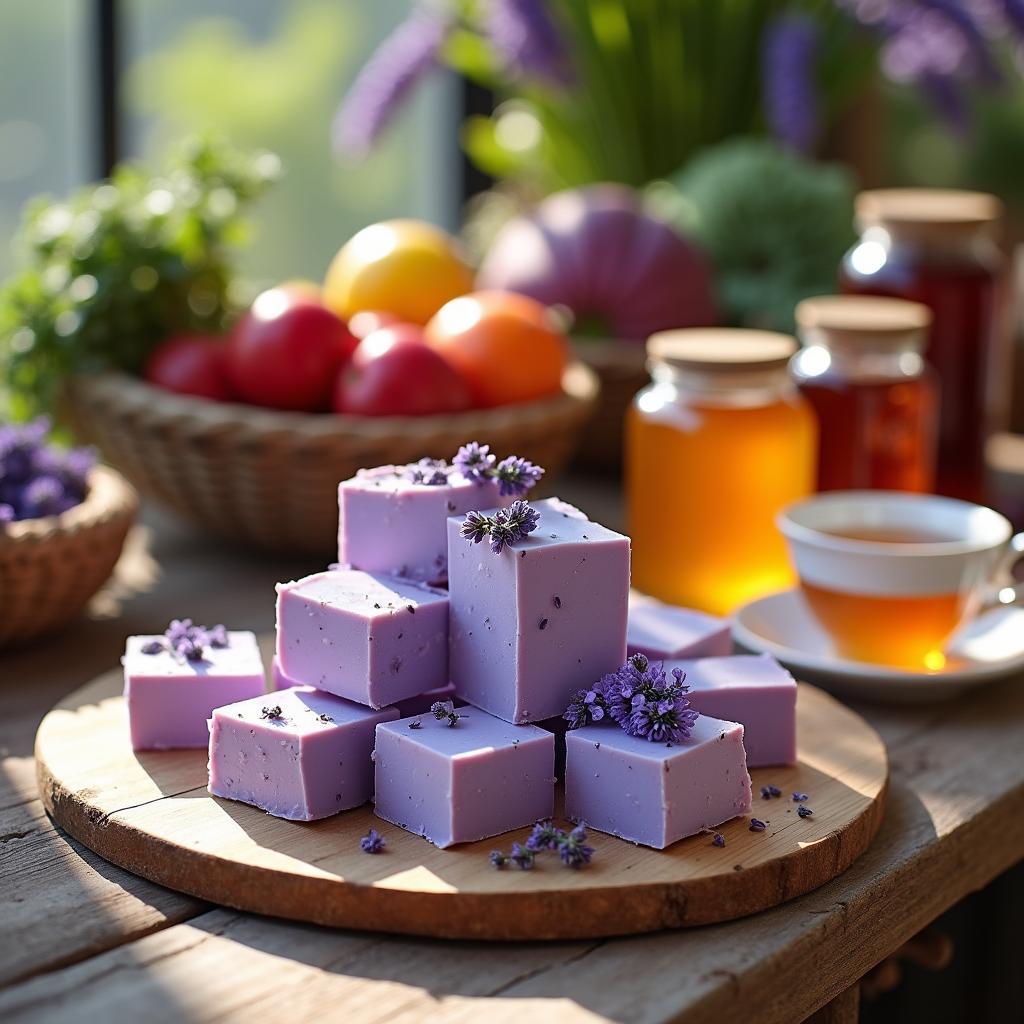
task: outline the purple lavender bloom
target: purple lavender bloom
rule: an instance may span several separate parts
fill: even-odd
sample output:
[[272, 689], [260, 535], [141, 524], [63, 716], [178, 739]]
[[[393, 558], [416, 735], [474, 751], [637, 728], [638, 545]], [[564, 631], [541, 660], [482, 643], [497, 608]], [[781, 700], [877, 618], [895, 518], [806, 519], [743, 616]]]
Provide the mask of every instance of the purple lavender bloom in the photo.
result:
[[527, 849], [536, 852], [548, 850], [556, 850], [561, 842], [566, 838], [566, 833], [561, 829], [555, 826], [552, 821], [548, 819], [536, 823], [525, 844]]
[[377, 830], [371, 827], [367, 835], [360, 839], [360, 846], [363, 852], [370, 854], [378, 854], [384, 851], [387, 843]]
[[381, 44], [356, 77], [335, 117], [332, 134], [335, 151], [342, 156], [363, 157], [372, 147], [412, 89], [438, 66], [438, 54], [452, 27], [451, 18], [435, 5], [422, 3]]
[[448, 483], [448, 466], [444, 460], [439, 460], [424, 458], [415, 463], [405, 467], [405, 478], [415, 484], [430, 486], [442, 486]]
[[165, 640], [156, 639], [145, 642], [140, 649], [143, 654], [150, 655], [156, 655], [167, 649], [167, 644]]
[[605, 695], [605, 679], [615, 679], [615, 675], [606, 677], [587, 690], [580, 690], [575, 693], [562, 717], [567, 721], [569, 729], [577, 729], [591, 722], [602, 721], [605, 717], [607, 710]]
[[755, 817], [751, 817], [749, 824], [749, 830], [753, 832], [761, 832], [765, 831], [767, 827], [767, 823]]
[[225, 648], [229, 646], [229, 639], [226, 628], [223, 624], [216, 624], [207, 631], [209, 642], [212, 647], [217, 648]]
[[768, 27], [763, 41], [762, 60], [763, 87], [767, 120], [775, 137], [798, 153], [806, 154], [813, 148], [819, 123], [816, 77], [820, 37], [816, 23], [806, 15], [784, 14], [774, 19]]
[[473, 543], [481, 543], [490, 533], [492, 521], [489, 517], [478, 511], [470, 511], [466, 515], [460, 529], [460, 533], [463, 538]]
[[489, 859], [491, 866], [499, 870], [503, 869], [507, 864], [509, 860], [508, 856], [501, 851], [497, 850], [490, 851]]
[[760, 793], [762, 798], [766, 800], [781, 797], [781, 789], [778, 787], [771, 784], [761, 787]]
[[565, 41], [544, 0], [491, 0], [489, 6], [488, 33], [495, 48], [501, 56], [507, 68], [514, 74], [535, 78], [555, 86], [564, 87], [572, 82], [568, 51]]
[[57, 478], [50, 476], [39, 476], [27, 483], [24, 489], [22, 499], [22, 518], [36, 518], [59, 514], [64, 508], [64, 487]]
[[723, 834], [719, 832], [715, 832], [712, 839], [712, 845], [720, 848], [726, 846], [726, 840]]
[[533, 868], [535, 859], [535, 853], [530, 849], [517, 842], [513, 842], [511, 848], [510, 854], [508, 859], [522, 870], [529, 870]]
[[490, 453], [489, 445], [481, 445], [476, 442], [471, 442], [461, 447], [453, 460], [453, 464], [461, 473], [465, 479], [476, 484], [482, 484], [493, 468], [496, 461], [496, 456]]
[[634, 697], [630, 715], [623, 727], [628, 734], [647, 739], [652, 742], [677, 742], [689, 738], [694, 724], [699, 716], [697, 712], [689, 708], [689, 701], [683, 696], [647, 698], [639, 694]]
[[792, 800], [795, 802], [801, 803], [805, 801], [809, 798], [808, 794], [800, 792], [792, 792]]
[[522, 540], [539, 526], [539, 513], [524, 500], [517, 500], [506, 508], [498, 510], [490, 523], [491, 551], [499, 555], [505, 546], [510, 546]]
[[813, 815], [813, 810], [805, 806], [802, 805], [798, 807], [798, 814], [800, 818], [805, 818], [809, 817]]
[[544, 469], [535, 465], [531, 462], [517, 456], [510, 456], [501, 461], [495, 468], [493, 474], [499, 481], [500, 493], [503, 496], [513, 495], [522, 496], [538, 482], [544, 473]]
[[585, 843], [588, 837], [585, 824], [581, 822], [559, 843], [558, 848], [559, 857], [564, 865], [576, 870], [590, 863], [595, 849]]

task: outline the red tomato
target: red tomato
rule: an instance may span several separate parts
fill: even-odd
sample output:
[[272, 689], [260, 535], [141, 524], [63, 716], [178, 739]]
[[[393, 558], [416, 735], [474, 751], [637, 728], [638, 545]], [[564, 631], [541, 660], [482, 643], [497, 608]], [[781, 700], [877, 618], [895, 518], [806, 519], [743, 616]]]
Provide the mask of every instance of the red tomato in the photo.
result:
[[410, 324], [399, 324], [381, 328], [368, 335], [358, 346], [349, 365], [339, 374], [334, 395], [334, 411], [369, 416], [406, 415], [424, 415], [464, 411], [472, 406], [468, 386], [455, 369], [440, 355], [423, 342], [422, 327]]
[[236, 326], [228, 346], [228, 370], [233, 386], [241, 399], [252, 404], [288, 410], [317, 411], [329, 407], [332, 388], [339, 368], [350, 356], [357, 344], [344, 322], [313, 299], [290, 288], [282, 287], [262, 292]]
[[353, 314], [348, 321], [349, 330], [356, 338], [361, 340], [371, 333], [382, 327], [394, 325], [402, 322], [396, 315], [387, 312], [372, 310], [364, 310]]
[[177, 335], [165, 339], [151, 352], [144, 369], [144, 379], [169, 391], [222, 401], [230, 401], [233, 396], [228, 380], [226, 368], [226, 347], [223, 337], [208, 335]]

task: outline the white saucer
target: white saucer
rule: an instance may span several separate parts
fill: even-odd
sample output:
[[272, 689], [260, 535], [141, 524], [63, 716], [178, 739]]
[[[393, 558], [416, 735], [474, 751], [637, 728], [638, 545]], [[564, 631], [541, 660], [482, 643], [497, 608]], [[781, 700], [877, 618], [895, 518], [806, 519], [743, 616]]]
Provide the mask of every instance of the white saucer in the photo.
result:
[[984, 613], [949, 646], [946, 667], [933, 673], [892, 668], [844, 659], [835, 653], [831, 642], [811, 614], [798, 590], [789, 590], [754, 601], [739, 609], [733, 617], [733, 637], [738, 646], [754, 653], [770, 653], [799, 677], [839, 695], [898, 703], [927, 702], [949, 699], [984, 684], [1024, 671], [1024, 606], [1005, 606]]

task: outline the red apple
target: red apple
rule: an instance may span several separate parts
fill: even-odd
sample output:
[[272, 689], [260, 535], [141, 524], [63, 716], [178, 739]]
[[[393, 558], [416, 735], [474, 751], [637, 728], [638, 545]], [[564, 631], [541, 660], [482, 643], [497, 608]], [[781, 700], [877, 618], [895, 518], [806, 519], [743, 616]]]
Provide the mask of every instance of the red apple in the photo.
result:
[[222, 401], [230, 401], [233, 396], [226, 371], [226, 345], [223, 337], [197, 334], [172, 336], [161, 342], [151, 353], [144, 368], [144, 379], [169, 391]]
[[422, 327], [409, 324], [398, 324], [377, 329], [360, 342], [349, 365], [339, 374], [334, 395], [334, 411], [366, 416], [423, 415], [464, 411], [472, 406], [468, 385], [446, 359], [423, 342]]
[[317, 411], [329, 407], [332, 388], [339, 369], [348, 359], [357, 344], [344, 322], [311, 297], [290, 287], [277, 287], [261, 293], [235, 327], [228, 346], [227, 361], [229, 376], [239, 398], [252, 404], [288, 410]]
[[397, 316], [388, 312], [372, 310], [364, 310], [355, 313], [348, 319], [348, 327], [352, 334], [360, 340], [382, 327], [394, 325], [401, 322]]

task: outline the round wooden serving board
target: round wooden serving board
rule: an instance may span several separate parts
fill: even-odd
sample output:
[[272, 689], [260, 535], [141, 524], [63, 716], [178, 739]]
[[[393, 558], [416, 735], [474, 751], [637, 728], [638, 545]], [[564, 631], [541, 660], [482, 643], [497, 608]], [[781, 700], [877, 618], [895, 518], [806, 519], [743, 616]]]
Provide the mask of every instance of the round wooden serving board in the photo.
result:
[[[276, 819], [250, 806], [208, 795], [207, 758], [203, 750], [132, 753], [119, 671], [101, 677], [69, 696], [43, 719], [35, 741], [39, 787], [46, 808], [61, 827], [108, 860], [162, 885], [239, 909], [334, 926], [452, 938], [505, 939], [558, 939], [617, 935], [716, 922], [754, 913], [809, 891], [840, 874], [865, 850], [881, 825], [889, 768], [883, 741], [863, 719], [821, 691], [801, 683], [798, 707], [800, 764], [794, 767], [754, 770], [754, 814], [770, 823], [763, 834], [749, 831], [746, 817], [721, 826], [728, 845], [714, 848], [708, 835], [697, 835], [658, 852], [591, 830], [594, 861], [579, 873], [564, 868], [553, 854], [542, 855], [533, 871], [491, 868], [487, 853], [525, 838], [527, 830], [445, 850], [374, 817], [369, 806], [310, 824]], [[359, 838], [376, 825], [388, 841], [386, 852], [372, 857], [360, 851]], [[801, 820], [790, 792], [807, 792], [814, 816]], [[781, 799], [761, 800], [758, 789], [769, 782], [784, 791]]]

